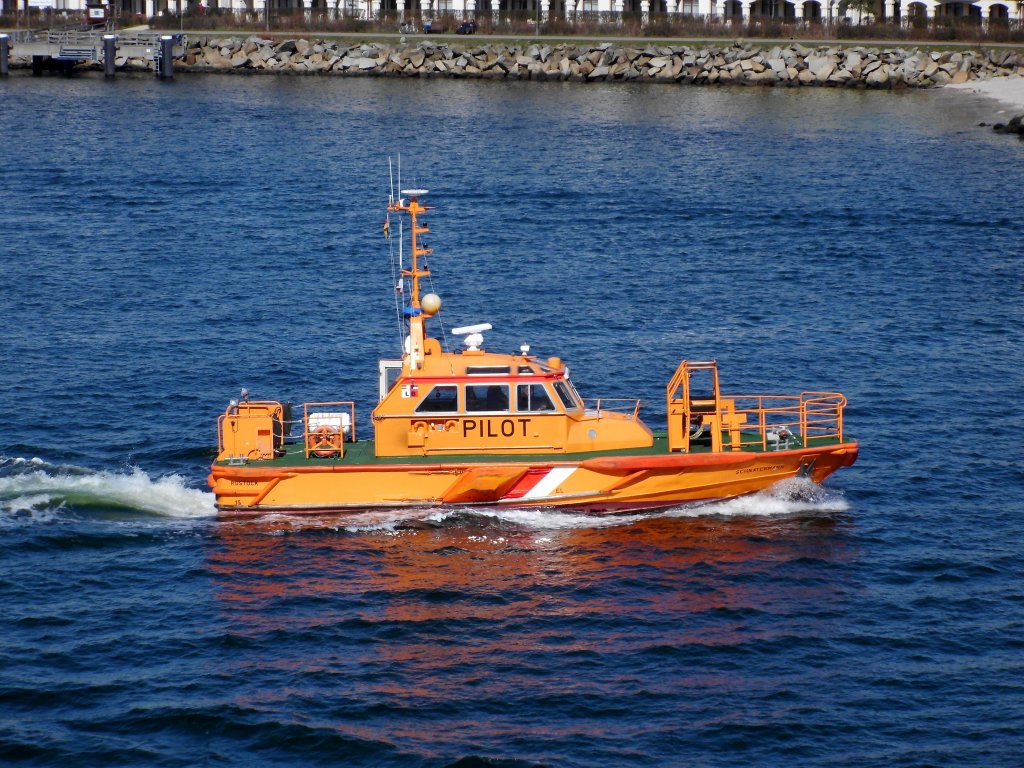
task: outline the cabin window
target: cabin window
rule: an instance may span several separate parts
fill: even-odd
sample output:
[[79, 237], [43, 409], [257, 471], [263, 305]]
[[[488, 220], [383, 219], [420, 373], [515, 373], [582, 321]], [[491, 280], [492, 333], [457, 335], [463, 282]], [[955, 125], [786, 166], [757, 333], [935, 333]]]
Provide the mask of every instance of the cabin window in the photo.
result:
[[566, 410], [574, 410], [578, 408], [578, 403], [574, 397], [568, 385], [563, 380], [556, 380], [554, 384], [555, 389]]
[[415, 413], [454, 413], [458, 411], [457, 386], [453, 385], [436, 385], [424, 397], [415, 409]]
[[534, 375], [535, 373], [534, 369], [529, 366], [522, 365], [518, 367], [518, 371], [519, 375]]
[[517, 388], [517, 410], [523, 412], [533, 412], [554, 411], [555, 407], [545, 387], [541, 384], [520, 384]]
[[509, 408], [509, 386], [505, 384], [480, 384], [476, 385], [465, 385], [466, 412], [507, 412]]
[[379, 401], [383, 401], [384, 399], [394, 386], [398, 380], [402, 372], [403, 360], [379, 360]]
[[468, 366], [466, 369], [466, 375], [487, 375], [494, 376], [498, 375], [505, 376], [509, 375], [511, 369], [507, 366]]

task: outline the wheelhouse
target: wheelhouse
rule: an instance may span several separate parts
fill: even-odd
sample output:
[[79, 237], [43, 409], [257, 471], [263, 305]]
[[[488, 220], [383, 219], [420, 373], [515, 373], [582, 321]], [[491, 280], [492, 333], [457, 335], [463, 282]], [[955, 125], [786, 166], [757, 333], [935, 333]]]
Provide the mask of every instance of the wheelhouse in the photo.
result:
[[[634, 412], [626, 414], [588, 409], [572, 385], [568, 372], [556, 357], [543, 362], [525, 353], [518, 355], [489, 354], [478, 348], [455, 353], [426, 354], [420, 369], [407, 364], [395, 376], [373, 414], [377, 457], [471, 452], [478, 453], [556, 453], [625, 447], [651, 446], [652, 436]], [[383, 387], [387, 365], [381, 364]], [[426, 348], [433, 348], [432, 339], [427, 339]]]

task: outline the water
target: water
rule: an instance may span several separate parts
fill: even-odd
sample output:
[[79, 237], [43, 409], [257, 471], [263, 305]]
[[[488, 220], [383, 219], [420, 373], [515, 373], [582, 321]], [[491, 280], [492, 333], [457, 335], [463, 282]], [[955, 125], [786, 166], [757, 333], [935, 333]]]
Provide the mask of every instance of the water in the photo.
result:
[[[1024, 754], [1024, 593], [1020, 393], [1022, 389], [1022, 225], [1014, 200], [1024, 181], [1020, 144], [976, 127], [993, 109], [955, 94], [242, 77], [32, 79], [0, 81], [2, 316], [0, 384], [0, 762], [34, 765], [673, 766], [678, 765], [1011, 766]], [[444, 326], [490, 321], [489, 348], [562, 355], [585, 396], [643, 396], [648, 423], [664, 423], [663, 386], [679, 359], [717, 358], [727, 392], [839, 389], [849, 396], [847, 431], [861, 440], [861, 459], [820, 488], [792, 484], [748, 499], [607, 520], [553, 511], [408, 510], [302, 520], [280, 515], [220, 523], [204, 485], [217, 415], [243, 385], [257, 397], [357, 400], [362, 434], [375, 391], [376, 359], [398, 351], [392, 282], [382, 230], [387, 156], [402, 151], [403, 182], [431, 188], [434, 288], [445, 298]]]

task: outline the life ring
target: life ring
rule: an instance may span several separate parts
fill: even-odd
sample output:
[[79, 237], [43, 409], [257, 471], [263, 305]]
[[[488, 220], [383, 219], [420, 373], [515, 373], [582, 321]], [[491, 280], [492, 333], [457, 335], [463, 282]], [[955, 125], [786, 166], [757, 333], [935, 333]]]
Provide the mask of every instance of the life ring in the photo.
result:
[[326, 425], [322, 425], [309, 435], [309, 446], [312, 454], [318, 457], [325, 458], [331, 457], [337, 455], [340, 449], [340, 435], [336, 428]]

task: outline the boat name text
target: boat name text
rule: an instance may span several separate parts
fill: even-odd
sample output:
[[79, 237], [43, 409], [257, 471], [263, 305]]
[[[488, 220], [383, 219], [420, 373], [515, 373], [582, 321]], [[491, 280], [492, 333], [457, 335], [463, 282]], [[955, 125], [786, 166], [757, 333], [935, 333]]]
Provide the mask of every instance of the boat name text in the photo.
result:
[[463, 437], [473, 434], [482, 438], [494, 438], [503, 437], [507, 438], [519, 435], [523, 437], [527, 437], [527, 427], [532, 419], [526, 418], [519, 418], [515, 419], [463, 419], [462, 424]]
[[740, 469], [736, 470], [736, 474], [745, 474], [766, 472], [780, 470], [784, 468], [784, 465], [769, 465], [771, 466], [755, 467]]

